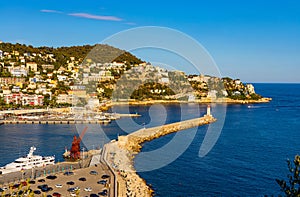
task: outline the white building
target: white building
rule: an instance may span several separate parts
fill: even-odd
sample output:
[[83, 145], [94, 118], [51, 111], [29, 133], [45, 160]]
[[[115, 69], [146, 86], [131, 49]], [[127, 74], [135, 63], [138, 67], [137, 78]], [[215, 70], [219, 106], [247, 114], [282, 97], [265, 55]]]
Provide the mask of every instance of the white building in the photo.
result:
[[22, 105], [26, 105], [39, 106], [37, 105], [42, 106], [43, 104], [44, 96], [42, 95], [23, 95], [22, 100]]
[[13, 85], [12, 92], [17, 93], [19, 93], [21, 90], [22, 89], [18, 86], [14, 86]]
[[253, 85], [251, 84], [247, 84], [246, 87], [247, 90], [250, 95], [253, 94], [255, 94], [255, 90]]
[[12, 76], [19, 77], [26, 77], [27, 75], [27, 70], [26, 70], [22, 68], [16, 67], [18, 68], [14, 68], [10, 71]]
[[57, 98], [56, 102], [60, 104], [61, 103], [65, 103], [72, 104], [73, 102], [73, 95], [63, 94], [59, 94], [57, 97]]
[[58, 81], [65, 81], [67, 78], [67, 76], [63, 75], [57, 75]]

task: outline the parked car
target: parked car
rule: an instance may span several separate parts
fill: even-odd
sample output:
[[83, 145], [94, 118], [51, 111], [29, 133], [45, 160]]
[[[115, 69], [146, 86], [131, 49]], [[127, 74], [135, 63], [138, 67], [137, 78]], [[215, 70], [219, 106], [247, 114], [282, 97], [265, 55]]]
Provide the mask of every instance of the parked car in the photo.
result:
[[105, 174], [104, 176], [103, 174], [101, 178], [103, 179], [106, 179], [110, 177], [111, 176]]
[[88, 188], [84, 188], [85, 191], [90, 192], [92, 191], [92, 188], [90, 187], [86, 187]]
[[57, 192], [55, 192], [51, 195], [57, 197], [61, 197], [61, 194]]
[[63, 174], [67, 176], [74, 175], [74, 172], [68, 171]]
[[35, 184], [35, 181], [33, 180], [31, 180], [27, 183], [31, 184]]
[[80, 179], [79, 177], [79, 181], [86, 181], [86, 178], [85, 177], [81, 177]]
[[101, 180], [96, 183], [99, 184], [105, 185], [107, 182], [107, 180]]
[[37, 190], [36, 191], [35, 189], [34, 194], [41, 194], [41, 191]]
[[98, 172], [96, 171], [90, 171], [90, 174], [93, 175], [98, 175]]
[[55, 187], [58, 188], [62, 188], [62, 185], [60, 184], [56, 184]]

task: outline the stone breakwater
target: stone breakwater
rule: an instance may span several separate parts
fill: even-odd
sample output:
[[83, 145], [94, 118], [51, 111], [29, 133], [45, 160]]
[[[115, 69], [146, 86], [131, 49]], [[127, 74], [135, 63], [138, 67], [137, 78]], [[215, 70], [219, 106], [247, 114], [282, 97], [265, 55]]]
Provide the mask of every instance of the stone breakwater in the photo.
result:
[[118, 141], [112, 141], [106, 145], [107, 153], [106, 157], [107, 159], [108, 165], [110, 165], [116, 175], [118, 184], [118, 196], [137, 196], [144, 197], [153, 195], [153, 191], [146, 183], [136, 172], [134, 168], [133, 161], [135, 155], [139, 153], [142, 147], [142, 143], [179, 131], [211, 123], [216, 121], [216, 119], [209, 115], [205, 115], [204, 117], [187, 120], [179, 122], [156, 127], [144, 129], [141, 129], [126, 136], [119, 136]]

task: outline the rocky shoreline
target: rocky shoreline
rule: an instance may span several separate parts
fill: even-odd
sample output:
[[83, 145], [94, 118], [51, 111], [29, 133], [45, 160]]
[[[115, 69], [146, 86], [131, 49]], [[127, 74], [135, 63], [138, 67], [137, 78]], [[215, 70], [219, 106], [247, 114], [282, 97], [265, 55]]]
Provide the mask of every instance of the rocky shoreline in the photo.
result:
[[109, 107], [121, 105], [143, 105], [162, 104], [173, 104], [190, 103], [194, 103], [205, 104], [209, 103], [222, 104], [248, 104], [267, 103], [269, 102], [273, 99], [271, 98], [263, 98], [256, 100], [236, 100], [228, 98], [224, 98], [214, 99], [207, 98], [203, 99], [200, 99], [192, 101], [169, 100], [156, 100], [136, 101], [131, 100], [127, 101], [111, 101], [106, 104], [106, 107]]
[[113, 141], [107, 144], [106, 145], [107, 159], [108, 165], [110, 165], [115, 173], [117, 178], [118, 186], [118, 196], [122, 197], [129, 196], [134, 196], [147, 197], [153, 196], [154, 192], [146, 183], [137, 173], [134, 167], [133, 158], [134, 160], [135, 155], [139, 153], [142, 147], [142, 143], [158, 138], [162, 136], [182, 130], [199, 126], [212, 123], [216, 121], [216, 119], [210, 115], [205, 115], [204, 117], [188, 120], [170, 124], [152, 128], [142, 129], [125, 136], [119, 136], [118, 141]]

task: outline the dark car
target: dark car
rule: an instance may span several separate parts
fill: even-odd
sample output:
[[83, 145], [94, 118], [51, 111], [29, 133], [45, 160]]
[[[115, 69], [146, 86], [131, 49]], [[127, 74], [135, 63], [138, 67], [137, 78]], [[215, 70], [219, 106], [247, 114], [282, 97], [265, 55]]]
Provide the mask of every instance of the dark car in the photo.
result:
[[48, 187], [48, 185], [46, 184], [42, 184], [44, 185], [40, 185], [36, 188], [40, 189]]
[[90, 194], [90, 197], [100, 197], [96, 194]]
[[0, 192], [3, 192], [4, 191], [1, 187], [0, 190]]
[[36, 191], [35, 189], [34, 194], [41, 194], [41, 191], [37, 190]]
[[69, 176], [70, 175], [74, 175], [74, 172], [68, 171], [64, 173], [64, 175]]
[[70, 181], [65, 184], [69, 185], [73, 185], [76, 184], [72, 181]]
[[54, 189], [51, 187], [44, 187], [46, 188], [42, 188], [41, 191], [44, 192], [52, 191]]
[[58, 177], [54, 175], [50, 175], [45, 178], [52, 180], [53, 180], [57, 178]]
[[70, 188], [66, 191], [71, 192], [75, 192], [76, 190], [76, 188]]
[[103, 189], [105, 190], [101, 190], [103, 191], [98, 193], [98, 194], [103, 196], [107, 196], [108, 192], [108, 190], [107, 189]]
[[14, 185], [10, 187], [13, 189], [15, 189], [19, 187], [21, 185], [19, 184], [14, 184]]
[[101, 196], [107, 196], [107, 193], [106, 193], [102, 191], [102, 192], [97, 193]]
[[31, 180], [27, 183], [31, 184], [35, 184], [35, 181], [33, 180]]
[[101, 178], [103, 179], [106, 179], [110, 177], [111, 176], [105, 174], [104, 176], [103, 174]]
[[40, 180], [37, 181], [39, 182], [45, 182], [45, 180], [44, 179], [40, 179]]
[[101, 180], [96, 183], [99, 184], [105, 185], [107, 182], [107, 180]]
[[98, 172], [93, 170], [94, 171], [90, 171], [90, 174], [93, 175], [98, 175]]
[[79, 177], [79, 181], [86, 181], [86, 178], [85, 177], [81, 177], [80, 179]]

